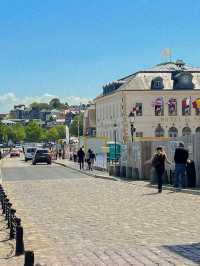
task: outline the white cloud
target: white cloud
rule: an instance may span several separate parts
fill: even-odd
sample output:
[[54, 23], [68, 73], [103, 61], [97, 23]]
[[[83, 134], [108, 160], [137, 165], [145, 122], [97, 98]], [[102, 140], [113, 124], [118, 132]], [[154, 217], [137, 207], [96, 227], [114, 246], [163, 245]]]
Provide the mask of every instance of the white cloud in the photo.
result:
[[90, 100], [92, 99], [83, 98], [78, 96], [74, 96], [62, 97], [57, 95], [53, 95], [46, 93], [40, 96], [34, 96], [30, 97], [26, 96], [22, 98], [18, 97], [12, 92], [9, 92], [2, 95], [0, 95], [0, 112], [7, 112], [12, 109], [14, 105], [21, 104], [29, 105], [30, 104], [33, 102], [44, 102], [48, 103], [52, 98], [60, 98], [61, 102], [67, 102], [70, 104], [88, 103], [89, 99]]

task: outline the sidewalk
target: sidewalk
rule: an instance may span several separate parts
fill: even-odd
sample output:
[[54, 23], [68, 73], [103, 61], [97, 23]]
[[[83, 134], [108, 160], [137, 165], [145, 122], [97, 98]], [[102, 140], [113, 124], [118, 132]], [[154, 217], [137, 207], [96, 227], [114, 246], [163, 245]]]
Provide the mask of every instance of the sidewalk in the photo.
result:
[[[108, 172], [104, 171], [95, 170], [91, 171], [87, 170], [80, 170], [79, 165], [78, 163], [74, 163], [74, 162], [67, 159], [60, 159], [56, 160], [53, 160], [53, 163], [66, 167], [70, 169], [75, 170], [82, 173], [83, 174], [93, 177], [98, 178], [111, 180], [115, 181], [119, 181], [120, 179], [116, 177], [110, 176], [109, 176]], [[88, 164], [85, 164], [85, 168], [86, 166]]]
[[[79, 164], [74, 162], [67, 159], [59, 159], [61, 160], [57, 160], [53, 161], [53, 163], [66, 167], [70, 169], [75, 170], [84, 174], [92, 177], [106, 179], [116, 181], [129, 182], [130, 184], [133, 182], [139, 182], [140, 180], [136, 181], [137, 180], [131, 180], [123, 179], [119, 177], [109, 176], [109, 173], [106, 171], [92, 170], [94, 171], [84, 170], [80, 170], [79, 168]], [[176, 190], [173, 186], [169, 185], [163, 185], [163, 189], [168, 190], [175, 192], [179, 192], [197, 195], [200, 195], [200, 189], [196, 188], [188, 188], [182, 189], [179, 191]], [[156, 188], [157, 186], [150, 183], [150, 181], [147, 181], [147, 183], [148, 185]], [[143, 180], [141, 180], [141, 181], [145, 181]]]

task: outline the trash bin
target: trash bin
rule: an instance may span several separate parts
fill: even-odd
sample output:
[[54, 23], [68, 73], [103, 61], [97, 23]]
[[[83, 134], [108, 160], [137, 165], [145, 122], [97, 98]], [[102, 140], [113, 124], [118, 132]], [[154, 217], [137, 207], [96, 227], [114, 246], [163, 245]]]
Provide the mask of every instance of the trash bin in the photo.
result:
[[187, 179], [187, 186], [190, 187], [195, 187], [196, 185], [196, 174], [195, 165], [194, 161], [191, 160], [191, 161], [187, 163], [186, 167]]

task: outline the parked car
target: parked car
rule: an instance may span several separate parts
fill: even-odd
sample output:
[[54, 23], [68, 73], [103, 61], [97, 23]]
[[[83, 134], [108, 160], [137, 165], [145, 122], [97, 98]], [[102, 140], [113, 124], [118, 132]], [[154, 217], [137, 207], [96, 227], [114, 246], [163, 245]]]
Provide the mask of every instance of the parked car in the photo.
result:
[[13, 157], [20, 157], [20, 151], [16, 149], [12, 149], [10, 152], [10, 158]]
[[15, 149], [19, 150], [22, 154], [23, 150], [23, 149], [21, 145], [15, 145]]
[[32, 160], [34, 155], [36, 151], [36, 147], [27, 147], [24, 149], [25, 159], [26, 163], [28, 160]]
[[38, 148], [35, 153], [32, 161], [32, 164], [35, 165], [38, 163], [44, 163], [51, 164], [52, 160], [51, 161], [51, 156], [48, 149], [44, 149]]

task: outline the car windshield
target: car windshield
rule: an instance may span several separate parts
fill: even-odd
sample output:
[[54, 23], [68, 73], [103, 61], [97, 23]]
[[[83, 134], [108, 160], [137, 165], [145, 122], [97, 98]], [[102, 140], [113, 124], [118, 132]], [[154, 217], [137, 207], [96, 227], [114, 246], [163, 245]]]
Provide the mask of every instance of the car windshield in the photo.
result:
[[34, 153], [36, 149], [34, 148], [29, 148], [28, 150], [27, 148], [27, 153]]
[[37, 153], [37, 155], [48, 154], [48, 150], [38, 150]]

